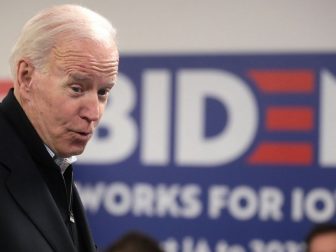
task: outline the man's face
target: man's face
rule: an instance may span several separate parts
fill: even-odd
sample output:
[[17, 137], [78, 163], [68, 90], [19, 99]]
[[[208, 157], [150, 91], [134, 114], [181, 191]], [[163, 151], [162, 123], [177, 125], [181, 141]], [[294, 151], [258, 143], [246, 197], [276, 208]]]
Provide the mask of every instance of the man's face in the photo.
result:
[[309, 252], [336, 252], [336, 232], [333, 232], [329, 233], [321, 234], [312, 239], [310, 246]]
[[41, 73], [41, 71], [34, 70], [31, 81], [31, 89], [27, 103], [24, 109], [33, 125], [46, 145], [58, 155], [64, 157], [81, 154], [92, 135], [104, 111], [107, 101], [109, 92], [112, 88], [116, 81], [118, 66], [118, 52], [116, 46], [110, 47], [106, 47], [89, 40], [80, 40], [64, 43], [60, 43], [52, 50], [46, 70]]

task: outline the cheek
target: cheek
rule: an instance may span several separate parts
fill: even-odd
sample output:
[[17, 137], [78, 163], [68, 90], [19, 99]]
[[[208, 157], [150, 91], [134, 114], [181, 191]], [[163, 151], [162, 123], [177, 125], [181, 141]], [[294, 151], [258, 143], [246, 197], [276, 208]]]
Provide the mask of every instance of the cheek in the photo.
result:
[[43, 93], [39, 94], [37, 94], [32, 101], [32, 106], [36, 112], [37, 113], [38, 113], [40, 117], [44, 118], [48, 118], [50, 115], [51, 114], [50, 111], [52, 108], [52, 103], [50, 99]]
[[47, 126], [50, 127], [56, 127], [61, 125], [59, 124], [63, 124], [67, 121], [71, 119], [71, 115], [68, 115], [70, 110], [71, 110], [71, 106], [66, 103], [61, 99], [49, 94], [50, 95], [41, 96], [40, 100], [38, 102], [39, 112], [41, 120], [43, 120], [50, 125]]
[[99, 109], [99, 122], [102, 117], [104, 113], [106, 108], [106, 104], [102, 104]]
[[107, 104], [102, 104], [100, 107], [100, 118], [102, 116], [105, 111], [106, 105]]
[[56, 105], [53, 110], [53, 112], [55, 115], [55, 119], [60, 123], [64, 124], [68, 123], [72, 123], [75, 119], [76, 120], [78, 114], [76, 106], [70, 103], [59, 103], [57, 107]]

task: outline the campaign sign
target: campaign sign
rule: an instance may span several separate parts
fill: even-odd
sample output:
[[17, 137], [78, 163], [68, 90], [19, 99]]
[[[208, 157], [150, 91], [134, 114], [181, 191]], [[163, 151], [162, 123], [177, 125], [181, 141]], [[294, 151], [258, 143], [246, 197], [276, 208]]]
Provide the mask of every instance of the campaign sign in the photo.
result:
[[336, 157], [336, 56], [328, 54], [300, 54], [296, 55], [232, 55], [174, 56], [121, 56], [118, 82], [112, 93], [103, 118], [97, 131], [76, 167], [76, 180], [97, 244], [103, 248], [129, 230], [139, 230], [151, 235], [158, 240], [167, 252], [188, 252], [301, 251], [303, 239], [314, 223], [335, 222]]
[[125, 56], [121, 56], [118, 82], [113, 89], [103, 118], [91, 142], [75, 166], [76, 180], [97, 245], [105, 247], [129, 230], [141, 230], [158, 240], [167, 252], [286, 252], [302, 251], [302, 242], [309, 229], [316, 223], [335, 221], [336, 193], [336, 54], [301, 54], [247, 55]]

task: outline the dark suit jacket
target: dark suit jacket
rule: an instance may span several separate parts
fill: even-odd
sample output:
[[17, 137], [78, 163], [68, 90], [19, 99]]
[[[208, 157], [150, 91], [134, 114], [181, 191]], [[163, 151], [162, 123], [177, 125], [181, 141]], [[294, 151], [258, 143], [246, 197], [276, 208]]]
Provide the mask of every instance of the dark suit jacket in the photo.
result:
[[12, 90], [0, 106], [0, 250], [11, 252], [47, 252], [51, 251], [64, 252], [89, 252], [96, 251], [87, 223], [82, 205], [77, 191], [73, 184], [73, 207], [80, 244], [78, 251], [67, 228], [67, 217], [62, 206], [66, 205], [64, 193], [64, 182], [58, 178], [60, 174], [55, 167], [52, 159], [46, 150], [44, 145], [15, 99]]

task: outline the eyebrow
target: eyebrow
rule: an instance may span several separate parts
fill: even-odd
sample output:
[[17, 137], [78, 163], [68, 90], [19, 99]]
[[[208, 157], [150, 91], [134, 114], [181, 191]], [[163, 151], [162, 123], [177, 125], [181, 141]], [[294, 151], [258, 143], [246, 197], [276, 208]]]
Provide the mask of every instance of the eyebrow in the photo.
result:
[[93, 79], [90, 75], [81, 73], [70, 73], [69, 76], [70, 79], [77, 81], [84, 81], [86, 82], [93, 81]]
[[[93, 77], [91, 75], [83, 73], [75, 72], [77, 73], [70, 73], [68, 77], [72, 80], [75, 81], [77, 81], [87, 83], [93, 82]], [[115, 84], [116, 81], [112, 81], [110, 82], [104, 83], [104, 85], [110, 88], [112, 88]]]

